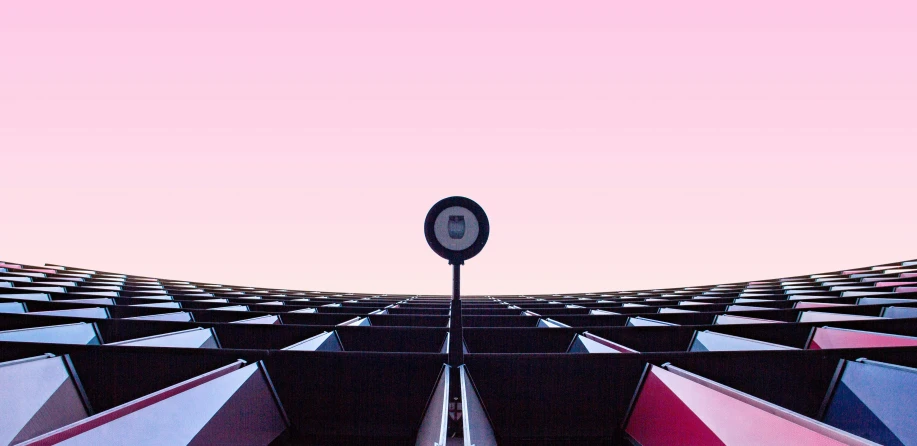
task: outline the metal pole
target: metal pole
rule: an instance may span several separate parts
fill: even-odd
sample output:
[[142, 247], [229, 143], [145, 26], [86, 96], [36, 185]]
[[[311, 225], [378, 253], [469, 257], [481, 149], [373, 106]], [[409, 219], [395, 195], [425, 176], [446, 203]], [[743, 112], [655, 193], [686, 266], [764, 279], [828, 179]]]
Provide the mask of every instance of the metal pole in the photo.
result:
[[449, 350], [449, 366], [457, 367], [463, 364], [463, 337], [462, 314], [460, 292], [460, 263], [456, 261], [453, 265], [453, 289], [451, 309], [450, 341]]
[[464, 362], [462, 318], [460, 291], [460, 262], [449, 263], [453, 264], [453, 288], [449, 334], [449, 348], [448, 361], [453, 370], [450, 374], [449, 393], [452, 412], [449, 419], [448, 436], [453, 437], [462, 437], [463, 427], [461, 416], [468, 416], [464, 413], [459, 416], [461, 409], [461, 384], [459, 368]]

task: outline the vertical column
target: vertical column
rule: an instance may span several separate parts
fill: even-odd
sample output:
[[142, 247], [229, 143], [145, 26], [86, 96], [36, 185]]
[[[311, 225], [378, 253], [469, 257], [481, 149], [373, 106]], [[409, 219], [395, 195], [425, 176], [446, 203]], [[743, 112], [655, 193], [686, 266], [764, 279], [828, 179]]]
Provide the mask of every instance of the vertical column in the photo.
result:
[[[449, 343], [449, 364], [456, 371], [464, 363], [463, 355], [464, 351], [463, 346], [462, 314], [460, 292], [460, 268], [461, 262], [450, 262], [453, 266], [453, 294], [451, 308]], [[450, 375], [449, 390], [450, 414], [448, 432], [448, 436], [462, 437], [463, 430], [462, 417], [461, 385], [460, 374], [456, 372]]]
[[449, 366], [457, 367], [463, 364], [463, 354], [464, 350], [463, 337], [462, 314], [460, 291], [460, 262], [453, 262], [453, 288], [451, 310], [450, 341], [449, 350]]

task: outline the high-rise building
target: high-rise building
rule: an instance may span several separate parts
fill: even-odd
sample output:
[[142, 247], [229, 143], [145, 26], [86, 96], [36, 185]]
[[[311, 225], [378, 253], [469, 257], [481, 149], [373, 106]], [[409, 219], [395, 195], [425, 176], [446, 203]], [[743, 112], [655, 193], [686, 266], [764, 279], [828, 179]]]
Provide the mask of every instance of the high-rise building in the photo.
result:
[[[0, 261], [0, 444], [475, 444], [631, 444], [654, 445], [693, 444], [917, 444], [917, 260], [846, 270], [748, 282], [661, 289], [566, 294], [462, 297], [462, 365], [449, 366], [451, 297], [273, 289], [151, 278], [51, 264], [36, 266]], [[464, 229], [463, 223], [449, 220], [450, 235]]]

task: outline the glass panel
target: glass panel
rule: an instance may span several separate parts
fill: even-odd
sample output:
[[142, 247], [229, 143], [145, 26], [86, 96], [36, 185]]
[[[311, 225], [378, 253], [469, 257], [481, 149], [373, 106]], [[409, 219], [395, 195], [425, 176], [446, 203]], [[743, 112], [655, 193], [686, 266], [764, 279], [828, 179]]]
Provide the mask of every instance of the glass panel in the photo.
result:
[[877, 317], [860, 315], [831, 313], [815, 311], [804, 311], [799, 313], [798, 322], [816, 322], [835, 321], [858, 320], [878, 320], [883, 318]]
[[93, 324], [81, 322], [81, 323], [30, 328], [4, 331], [0, 331], [0, 341], [25, 342], [72, 344], [81, 344], [98, 345], [100, 342]]
[[917, 391], [917, 369], [909, 368], [867, 360], [845, 361], [842, 374], [834, 389], [825, 413], [824, 419], [826, 423], [879, 443], [889, 445], [917, 444], [917, 407], [914, 403], [913, 397]]
[[556, 328], [570, 328], [570, 326], [559, 322], [549, 318], [543, 318], [538, 321], [537, 327]]
[[796, 302], [793, 308], [801, 309], [816, 308], [834, 307], [843, 306], [852, 306], [848, 304], [832, 303], [823, 303], [815, 302], [799, 301], [801, 302]]
[[211, 310], [235, 311], [249, 311], [248, 307], [244, 305], [235, 305], [237, 306], [232, 306], [215, 308], [211, 308]]
[[128, 340], [106, 344], [108, 345], [146, 346], [149, 347], [174, 347], [197, 348], [218, 348], [212, 328], [197, 328], [188, 330]]
[[230, 322], [237, 324], [265, 324], [270, 325], [275, 324], [279, 324], [280, 321], [278, 317], [274, 315], [268, 315], [237, 321]]
[[746, 311], [767, 310], [773, 310], [776, 308], [762, 307], [743, 305], [729, 305], [725, 308], [727, 312], [738, 311]]
[[459, 367], [462, 399], [462, 416], [464, 440], [465, 444], [477, 446], [496, 446], [497, 444], [493, 429], [468, 372], [467, 368], [464, 365]]
[[130, 305], [130, 306], [141, 307], [167, 308], [181, 308], [180, 303], [176, 302], [163, 302], [161, 303], [137, 304]]
[[592, 309], [589, 314], [592, 315], [618, 315], [619, 313], [598, 309]]
[[25, 305], [19, 302], [0, 302], [0, 313], [26, 313], [26, 309]]
[[[54, 301], [57, 302], [80, 303], [87, 304], [110, 305], [115, 305], [113, 299], [107, 298], [90, 298], [88, 299], [78, 299], [58, 300]], [[70, 294], [75, 294], [74, 292]]]
[[734, 336], [708, 331], [697, 332], [688, 350], [693, 352], [710, 351], [741, 351], [764, 350], [796, 350], [795, 348]]
[[225, 371], [221, 369], [130, 402], [37, 438], [32, 441], [65, 444], [268, 444], [287, 429], [288, 422], [260, 364], [256, 363], [238, 369]]
[[166, 313], [153, 315], [130, 317], [124, 319], [141, 320], [148, 320], [171, 321], [189, 322], [193, 320], [191, 313], [187, 312], [176, 312], [172, 313]]
[[673, 323], [654, 320], [641, 317], [631, 317], [627, 319], [626, 326], [672, 326], [679, 325]]
[[444, 365], [439, 379], [434, 389], [433, 395], [428, 403], [422, 423], [419, 429], [415, 445], [417, 446], [446, 445], [446, 439], [448, 423], [448, 388], [450, 369], [449, 365]]
[[27, 300], [40, 301], [50, 301], [50, 295], [43, 293], [18, 293], [16, 294], [0, 294], [0, 298], [5, 299]]
[[62, 310], [41, 311], [35, 312], [30, 312], [29, 314], [39, 315], [54, 316], [77, 317], [91, 318], [108, 319], [108, 311], [104, 308], [95, 307], [93, 308], [70, 309]]
[[696, 313], [697, 311], [683, 309], [673, 308], [660, 308], [658, 312], [662, 314], [671, 313]]
[[303, 308], [305, 309], [293, 310], [295, 311], [290, 311], [290, 313], [317, 313], [317, 309], [315, 308]]
[[335, 332], [324, 332], [300, 342], [284, 348], [282, 350], [315, 351], [344, 351]]
[[14, 361], [0, 363], [0, 401], [16, 403], [0, 405], [0, 444], [14, 444], [45, 433], [86, 417], [89, 415], [79, 390], [71, 377], [62, 357], [47, 355]]
[[857, 305], [864, 305], [887, 304], [893, 304], [910, 303], [917, 302], [917, 299], [909, 299], [887, 298], [878, 298], [862, 297], [857, 300]]
[[917, 318], [917, 307], [899, 307], [891, 306], [883, 309], [882, 316], [886, 318]]
[[717, 315], [714, 320], [714, 325], [746, 324], [776, 323], [780, 323], [778, 321], [740, 316], [726, 315]]

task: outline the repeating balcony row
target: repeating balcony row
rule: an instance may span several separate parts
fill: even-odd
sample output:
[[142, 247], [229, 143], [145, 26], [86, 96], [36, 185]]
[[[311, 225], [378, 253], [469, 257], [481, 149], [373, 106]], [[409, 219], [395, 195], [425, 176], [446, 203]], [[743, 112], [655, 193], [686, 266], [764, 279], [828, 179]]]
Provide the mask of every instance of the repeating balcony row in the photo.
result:
[[442, 326], [448, 321], [449, 308], [411, 308], [399, 303], [370, 305], [333, 304], [326, 306], [284, 305], [249, 301], [220, 299], [189, 301], [169, 301], [129, 298], [102, 298], [62, 299], [60, 295], [54, 296], [47, 293], [0, 293], [0, 312], [19, 313], [42, 313], [60, 315], [88, 316], [92, 314], [100, 318], [127, 318], [146, 317], [153, 318], [158, 315], [171, 314], [184, 314], [178, 319], [221, 322], [245, 319], [266, 314], [284, 315], [284, 320], [290, 323], [314, 323], [334, 325], [357, 316], [371, 317], [380, 325], [414, 324]]
[[234, 349], [284, 349], [298, 344], [323, 333], [334, 333], [342, 351], [440, 352], [444, 348], [447, 332], [445, 324], [441, 327], [401, 327], [369, 326], [367, 318], [357, 318], [346, 324], [330, 325], [267, 324], [227, 322], [218, 323], [167, 321], [140, 319], [97, 319], [93, 318], [8, 314], [0, 314], [0, 341], [88, 344], [114, 344], [125, 343], [155, 336], [158, 343], [175, 341], [182, 345], [179, 337], [169, 339], [167, 335], [192, 332], [187, 342], [212, 337], [213, 341], [209, 344], [202, 341], [198, 346], [218, 347]]
[[[564, 441], [595, 444], [616, 443], [631, 438], [645, 445], [670, 444], [676, 439], [699, 442], [704, 438], [724, 438], [726, 444], [741, 443], [740, 438], [769, 438], [781, 444], [840, 444], [903, 443], [917, 441], [908, 423], [917, 413], [908, 396], [917, 390], [916, 347], [876, 349], [794, 350], [588, 355], [520, 355], [468, 354], [462, 371], [463, 410], [469, 419], [465, 436], [512, 445]], [[236, 441], [263, 445], [279, 437], [292, 443], [415, 443], [430, 412], [445, 407], [443, 371], [444, 354], [397, 355], [374, 353], [331, 354], [326, 352], [160, 348], [116, 346], [1, 343], [0, 363], [0, 381], [19, 384], [0, 386], [4, 398], [36, 398], [35, 410], [0, 417], [11, 439], [43, 445], [67, 440], [106, 439], [111, 433], [149, 444], [175, 435], [212, 443], [230, 432]], [[235, 410], [265, 412], [239, 420], [216, 409], [242, 403]], [[25, 373], [23, 367], [43, 362], [60, 376], [51, 381], [47, 373]], [[54, 394], [65, 380], [79, 387], [67, 397], [45, 398], [38, 394]], [[236, 384], [212, 385], [197, 393], [192, 390], [230, 374], [239, 378]], [[68, 419], [41, 417], [42, 409], [49, 404]], [[867, 417], [842, 416], [850, 411], [869, 412]]]
[[[559, 325], [543, 329], [519, 328], [465, 328], [464, 333], [465, 351], [471, 353], [637, 353], [692, 351], [823, 349], [871, 347], [880, 348], [917, 345], [917, 326], [912, 319], [889, 319], [781, 324], [675, 325], [631, 327], [602, 327], [578, 328]], [[366, 351], [387, 352], [448, 352], [447, 328], [397, 327], [369, 326], [359, 317], [344, 325], [330, 326], [289, 325], [246, 323], [202, 323], [146, 320], [75, 318], [51, 316], [0, 314], [0, 341], [8, 342], [214, 348], [270, 350], [297, 349], [352, 352]]]
[[[560, 297], [576, 297], [599, 300], [605, 299], [705, 297], [751, 297], [755, 295], [787, 295], [821, 293], [893, 292], [897, 289], [917, 286], [917, 261], [906, 261], [857, 269], [760, 281], [677, 288], [589, 293], [570, 295], [534, 295], [530, 297], [548, 299]], [[260, 288], [159, 279], [65, 267], [57, 265], [31, 266], [0, 261], [0, 286], [39, 285], [78, 290], [85, 287], [84, 292], [99, 292], [136, 293], [142, 295], [170, 294], [197, 296], [222, 295], [228, 297], [245, 295], [284, 298], [328, 298], [359, 299], [379, 297], [405, 298], [411, 296], [403, 295], [398, 296]]]

